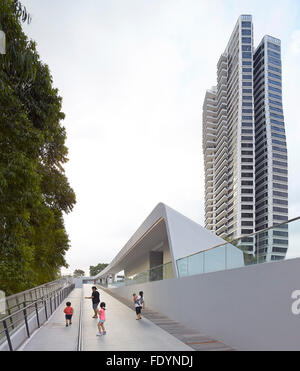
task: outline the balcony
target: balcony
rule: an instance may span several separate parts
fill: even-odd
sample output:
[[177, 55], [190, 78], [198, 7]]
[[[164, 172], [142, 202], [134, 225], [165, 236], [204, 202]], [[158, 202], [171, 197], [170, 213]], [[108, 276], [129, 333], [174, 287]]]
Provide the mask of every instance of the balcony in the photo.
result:
[[227, 225], [225, 224], [223, 225], [216, 230], [216, 234], [219, 235], [225, 232], [226, 230], [227, 232]]
[[220, 214], [216, 214], [216, 219], [218, 220], [225, 218], [227, 216], [227, 212], [226, 207], [220, 212], [218, 213]]
[[216, 197], [216, 201], [220, 200], [220, 198], [224, 196], [226, 193], [227, 195], [228, 186], [227, 188], [227, 182], [224, 182], [224, 184], [226, 184], [220, 191], [221, 192], [218, 192]]
[[216, 209], [220, 209], [219, 208], [222, 204], [226, 205], [223, 207], [226, 207], [227, 201], [228, 199], [227, 194], [224, 194], [216, 203]]

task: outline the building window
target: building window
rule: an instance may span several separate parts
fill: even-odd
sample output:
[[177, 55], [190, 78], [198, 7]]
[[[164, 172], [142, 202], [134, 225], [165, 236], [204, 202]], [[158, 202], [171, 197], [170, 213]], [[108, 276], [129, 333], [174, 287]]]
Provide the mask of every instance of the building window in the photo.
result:
[[251, 35], [251, 30], [247, 29], [242, 29], [242, 35], [245, 36]]
[[277, 99], [281, 101], [281, 96], [275, 95], [276, 94], [269, 93], [269, 97], [271, 97]]
[[[242, 229], [242, 233], [243, 235], [252, 234], [253, 233], [253, 229]], [[252, 249], [252, 247], [250, 248], [249, 246], [249, 251], [253, 250]]]
[[286, 258], [283, 256], [273, 256], [272, 254], [271, 260], [274, 261], [284, 260]]
[[247, 226], [249, 227], [250, 225], [250, 227], [253, 226], [253, 222], [251, 221], [242, 221], [241, 225], [244, 226], [248, 227]]
[[251, 24], [252, 26], [251, 22], [247, 21], [242, 21], [242, 28], [251, 28]]
[[250, 51], [251, 53], [251, 46], [249, 45], [243, 45], [242, 47], [242, 51]]
[[281, 67], [281, 61], [275, 58], [271, 57], [269, 57], [269, 62], [276, 65]]
[[[242, 37], [242, 43], [247, 44], [251, 44], [252, 42], [252, 41], [251, 37]], [[251, 35], [251, 32], [250, 33]]]
[[252, 53], [250, 52], [242, 52], [242, 57], [246, 59], [251, 59], [252, 57]]
[[[253, 189], [242, 189], [241, 192], [243, 194], [253, 194]], [[247, 208], [245, 209], [244, 210], [250, 210]], [[243, 206], [247, 206], [249, 205], [245, 205]], [[243, 209], [243, 207], [241, 208]]]
[[275, 71], [276, 72], [281, 73], [281, 69], [273, 66], [269, 66], [269, 70]]
[[268, 76], [274, 78], [281, 80], [281, 76], [279, 75], [274, 74], [270, 72], [269, 71]]
[[281, 49], [279, 45], [276, 45], [272, 43], [268, 42], [267, 45], [269, 48], [276, 50], [280, 52]]
[[276, 88], [271, 86], [269, 86], [269, 90], [281, 93], [281, 89]]
[[268, 54], [273, 57], [280, 59], [281, 58], [280, 54], [277, 53], [270, 50], [268, 50]]

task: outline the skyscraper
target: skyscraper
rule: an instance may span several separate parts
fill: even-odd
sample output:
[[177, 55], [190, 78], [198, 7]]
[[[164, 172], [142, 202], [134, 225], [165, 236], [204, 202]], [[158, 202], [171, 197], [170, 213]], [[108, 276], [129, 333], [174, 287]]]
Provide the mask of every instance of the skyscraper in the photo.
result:
[[[253, 45], [253, 32], [252, 15], [241, 15], [238, 20], [228, 44], [217, 65], [217, 86], [206, 92], [203, 108], [203, 145], [205, 172], [205, 226], [222, 237], [232, 239], [252, 233], [283, 222], [288, 219], [287, 154], [282, 104], [281, 67], [281, 51], [280, 40], [266, 35], [255, 51]], [[284, 258], [287, 249], [288, 231], [283, 227], [261, 236], [261, 241], [255, 241], [253, 237], [246, 237], [241, 240], [241, 247], [250, 253], [258, 252], [263, 260], [274, 260]]]

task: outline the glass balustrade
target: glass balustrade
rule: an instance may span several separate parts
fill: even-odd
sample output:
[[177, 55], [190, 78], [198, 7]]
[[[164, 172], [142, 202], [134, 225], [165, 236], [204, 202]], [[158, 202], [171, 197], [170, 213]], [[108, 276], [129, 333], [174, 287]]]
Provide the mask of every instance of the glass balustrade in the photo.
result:
[[176, 262], [179, 277], [183, 277], [229, 269], [239, 268], [255, 264], [267, 263], [271, 262], [300, 257], [300, 217], [288, 222], [274, 226], [265, 230], [223, 244], [180, 259]]
[[130, 277], [126, 277], [123, 281], [113, 282], [108, 284], [108, 287], [119, 287], [137, 284], [141, 284], [143, 283], [156, 281], [173, 278], [174, 276], [173, 271], [173, 267], [172, 262], [171, 262], [166, 263], [166, 264], [158, 266], [146, 271], [144, 271]]
[[[177, 260], [176, 262], [178, 273], [178, 277], [183, 277], [231, 269], [239, 268], [255, 264], [267, 263], [287, 259], [291, 259], [300, 257], [300, 217], [290, 221], [247, 236], [242, 237], [237, 239], [212, 248], [200, 251], [197, 253]], [[167, 279], [174, 278], [173, 267], [172, 262], [170, 262], [126, 278], [122, 281], [110, 283], [109, 287], [117, 287], [156, 281]]]

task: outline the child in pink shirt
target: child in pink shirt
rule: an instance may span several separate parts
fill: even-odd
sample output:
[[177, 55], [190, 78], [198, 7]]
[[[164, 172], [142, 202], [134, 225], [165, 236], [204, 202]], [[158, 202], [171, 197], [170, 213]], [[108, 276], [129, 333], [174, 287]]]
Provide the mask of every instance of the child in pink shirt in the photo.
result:
[[[100, 305], [100, 309], [97, 311], [99, 315], [99, 320], [97, 325], [98, 327], [98, 332], [97, 336], [106, 335], [106, 331], [104, 326], [105, 318], [105, 313], [106, 307], [105, 309], [106, 304], [103, 302], [101, 302]], [[101, 331], [102, 328], [102, 333]]]

